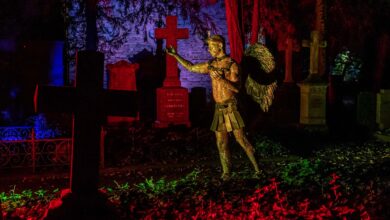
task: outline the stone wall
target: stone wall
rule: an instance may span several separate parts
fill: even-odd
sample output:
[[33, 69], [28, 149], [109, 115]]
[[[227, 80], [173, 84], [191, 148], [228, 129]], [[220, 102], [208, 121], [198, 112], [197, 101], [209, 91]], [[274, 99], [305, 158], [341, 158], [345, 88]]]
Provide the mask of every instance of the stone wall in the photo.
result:
[[[146, 29], [147, 33], [143, 31], [137, 31], [132, 27], [132, 32], [128, 36], [119, 46], [114, 47], [104, 40], [113, 36], [99, 37], [99, 41], [98, 50], [105, 54], [105, 65], [114, 63], [120, 60], [130, 60], [142, 52], [156, 55], [157, 44], [154, 35], [154, 25], [148, 25]], [[195, 35], [188, 20], [184, 20], [179, 15], [178, 20], [178, 28], [188, 28], [190, 33], [189, 39], [182, 39], [178, 41], [178, 52], [185, 58], [194, 63], [204, 62], [211, 58], [208, 53], [206, 45], [199, 36]], [[223, 1], [219, 1], [215, 4], [202, 9], [202, 12], [208, 13], [212, 17], [213, 21], [216, 25], [217, 33], [210, 33], [213, 34], [220, 34], [225, 36], [227, 44], [226, 47], [229, 54], [229, 48], [226, 23], [225, 14], [225, 10]], [[205, 87], [208, 100], [211, 94], [210, 85], [210, 79], [208, 75], [203, 75], [190, 73], [179, 65], [180, 76], [181, 82], [183, 87], [187, 88], [190, 92], [193, 87]], [[75, 41], [80, 45], [80, 40], [85, 39], [83, 34], [77, 33], [69, 34], [69, 38], [79, 38]], [[75, 73], [74, 62], [71, 62], [70, 67], [69, 76], [71, 83], [75, 78]], [[105, 71], [105, 88], [107, 85], [107, 71]], [[98, 29], [105, 22], [100, 20], [98, 23]], [[133, 24], [129, 22], [126, 25], [132, 26]], [[74, 29], [83, 30], [83, 28], [81, 27]], [[112, 29], [112, 33], [119, 30]], [[78, 46], [81, 51], [83, 46]], [[163, 44], [163, 48], [165, 48], [165, 44]], [[111, 13], [115, 13], [113, 10]], [[108, 25], [106, 28], [110, 28]]]
[[[208, 52], [205, 43], [198, 37], [194, 35], [190, 34], [190, 38], [186, 40], [179, 41], [178, 45], [178, 49], [181, 54], [187, 59], [194, 63], [203, 62], [207, 62], [211, 57]], [[191, 73], [183, 68], [184, 67], [179, 66], [181, 74], [180, 75], [182, 86], [191, 89], [194, 87], [202, 87], [207, 88], [208, 98], [211, 95], [210, 78], [208, 75], [204, 75]], [[205, 10], [211, 15], [215, 15], [213, 17], [218, 29], [218, 33], [210, 33], [213, 34], [220, 34], [224, 36], [227, 42], [226, 49], [229, 54], [229, 46], [224, 5], [220, 1], [216, 5]], [[191, 28], [188, 24], [185, 27]], [[190, 50], [185, 48], [191, 48]]]

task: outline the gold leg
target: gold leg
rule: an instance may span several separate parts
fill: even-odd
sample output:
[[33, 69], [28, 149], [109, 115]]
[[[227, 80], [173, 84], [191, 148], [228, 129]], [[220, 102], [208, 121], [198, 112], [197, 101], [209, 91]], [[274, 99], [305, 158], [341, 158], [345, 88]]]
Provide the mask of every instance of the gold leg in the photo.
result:
[[242, 128], [238, 129], [233, 131], [236, 140], [244, 150], [246, 153], [255, 170], [256, 173], [260, 173], [260, 170], [257, 163], [256, 159], [254, 155], [254, 149], [250, 142], [248, 140]]
[[230, 158], [231, 158], [230, 151], [228, 145], [228, 133], [225, 131], [219, 132], [217, 131], [215, 132], [216, 136], [216, 142], [218, 149], [221, 163], [223, 172], [222, 177], [224, 179], [225, 179], [229, 178], [230, 174], [231, 163]]

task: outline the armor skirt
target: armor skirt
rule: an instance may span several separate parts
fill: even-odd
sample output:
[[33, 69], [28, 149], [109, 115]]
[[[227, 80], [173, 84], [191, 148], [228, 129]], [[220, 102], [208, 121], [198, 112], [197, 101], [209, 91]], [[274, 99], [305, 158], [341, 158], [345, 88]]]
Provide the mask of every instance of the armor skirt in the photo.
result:
[[238, 110], [237, 109], [237, 103], [236, 99], [233, 98], [226, 101], [222, 103], [216, 103], [215, 108], [214, 117], [211, 125], [210, 130], [215, 131], [225, 131], [230, 132], [236, 129], [243, 128], [245, 125], [243, 120]]

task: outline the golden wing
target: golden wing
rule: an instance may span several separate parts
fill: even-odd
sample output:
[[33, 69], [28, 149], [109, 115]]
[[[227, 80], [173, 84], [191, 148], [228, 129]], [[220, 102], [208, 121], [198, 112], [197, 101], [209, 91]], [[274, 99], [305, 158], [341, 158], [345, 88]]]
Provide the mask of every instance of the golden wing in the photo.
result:
[[273, 56], [269, 50], [264, 45], [256, 43], [258, 44], [251, 45], [245, 52], [245, 56], [250, 59], [247, 63], [243, 62], [243, 65], [249, 65], [250, 67], [245, 68], [248, 76], [245, 82], [245, 86], [247, 94], [250, 95], [253, 100], [259, 104], [261, 108], [264, 112], [268, 112], [269, 108], [272, 104], [274, 97], [274, 93], [277, 86], [276, 80], [272, 81], [271, 83], [267, 82], [262, 82], [263, 77], [259, 75], [263, 74], [267, 75], [270, 74], [274, 71], [275, 67], [275, 62]]

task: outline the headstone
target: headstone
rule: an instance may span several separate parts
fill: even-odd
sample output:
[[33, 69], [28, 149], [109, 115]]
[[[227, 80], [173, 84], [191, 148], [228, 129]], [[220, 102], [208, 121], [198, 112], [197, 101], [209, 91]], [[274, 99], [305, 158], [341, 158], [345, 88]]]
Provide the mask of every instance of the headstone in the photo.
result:
[[357, 115], [356, 113], [357, 118], [357, 122], [358, 124], [366, 127], [371, 130], [374, 130], [376, 127], [376, 96], [374, 93], [370, 92], [361, 92], [358, 94], [357, 101]]
[[[112, 64], [107, 64], [107, 68], [109, 72], [108, 89], [113, 90], [136, 91], [137, 91], [136, 80], [136, 72], [139, 68], [139, 64], [135, 63], [130, 63], [124, 60], [122, 60]], [[126, 122], [130, 123], [134, 121], [139, 120], [139, 115], [138, 113], [136, 117], [107, 116], [107, 124], [116, 124]], [[136, 103], [131, 103], [134, 105], [139, 105]]]
[[65, 87], [37, 86], [34, 97], [35, 111], [62, 112], [73, 112], [73, 145], [70, 178], [70, 191], [64, 195], [58, 206], [49, 211], [46, 215], [46, 219], [108, 219], [105, 202], [98, 193], [100, 143], [101, 127], [107, 115], [108, 114], [117, 115], [135, 115], [137, 111], [133, 104], [136, 100], [136, 93], [127, 91], [103, 91], [103, 68], [104, 56], [102, 53], [91, 51], [83, 51], [78, 53], [78, 60], [76, 82], [76, 87]]
[[326, 125], [326, 92], [327, 84], [321, 83], [297, 83], [300, 88], [300, 123], [306, 125]]
[[[190, 126], [189, 115], [188, 89], [181, 87], [180, 78], [179, 80], [177, 63], [176, 59], [167, 55], [166, 58], [166, 77], [161, 88], [157, 88], [157, 118], [155, 124], [156, 127], [167, 127], [170, 125], [174, 125], [183, 124], [189, 127]], [[166, 21], [166, 28], [157, 28], [155, 31], [155, 35], [157, 39], [166, 39], [166, 48], [171, 46], [177, 50], [177, 39], [188, 38], [188, 29], [177, 29], [177, 16], [167, 16]]]
[[378, 125], [379, 129], [383, 130], [386, 129], [390, 128], [390, 90], [388, 90], [382, 89], [377, 95], [376, 118], [376, 121]]

